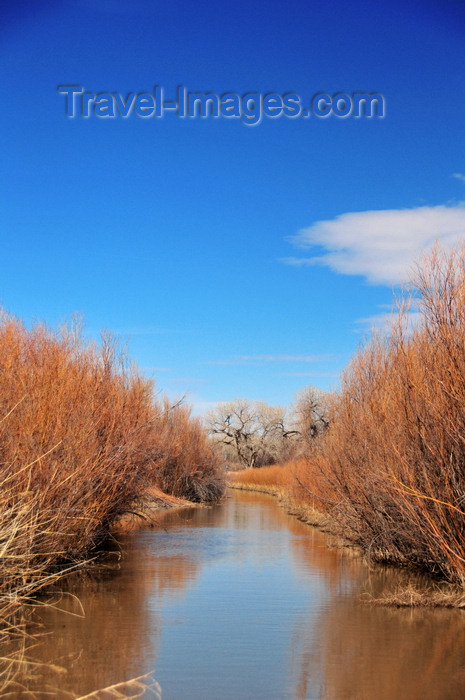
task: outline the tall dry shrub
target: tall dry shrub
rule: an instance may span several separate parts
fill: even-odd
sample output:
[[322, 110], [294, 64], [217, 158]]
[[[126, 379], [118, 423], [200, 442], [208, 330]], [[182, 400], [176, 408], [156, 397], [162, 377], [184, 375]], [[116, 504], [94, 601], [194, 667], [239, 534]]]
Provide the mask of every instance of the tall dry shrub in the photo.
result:
[[449, 253], [436, 249], [418, 265], [413, 282], [413, 293], [421, 315], [420, 322], [406, 333], [406, 312], [402, 309], [388, 337], [374, 337], [366, 348], [359, 352], [343, 376], [342, 390], [335, 404], [331, 428], [325, 438], [323, 455], [319, 457], [319, 477], [311, 484], [323, 501], [331, 501], [333, 511], [350, 537], [376, 557], [420, 566], [455, 580], [465, 581], [465, 247]]
[[[106, 536], [112, 523], [149, 492], [152, 483], [159, 481], [165, 490], [198, 501], [212, 501], [224, 492], [218, 458], [197, 421], [191, 419], [187, 407], [171, 408], [167, 402], [163, 405], [155, 401], [152, 382], [140, 376], [135, 367], [129, 365], [110, 337], [104, 337], [100, 346], [84, 342], [77, 324], [54, 331], [39, 323], [29, 331], [18, 319], [0, 312], [0, 644], [2, 651], [0, 670], [0, 692], [12, 688], [21, 657], [18, 652], [25, 644], [25, 620], [17, 614], [23, 600], [85, 562], [93, 547]], [[17, 638], [19, 647], [9, 645]]]
[[129, 365], [110, 337], [104, 337], [100, 345], [84, 342], [78, 326], [73, 324], [55, 332], [40, 323], [29, 330], [15, 318], [3, 312], [0, 320], [0, 594], [10, 591], [27, 594], [49, 580], [46, 575], [55, 572], [57, 564], [79, 562], [108, 532], [110, 525], [148, 491], [151, 484], [158, 483], [165, 492], [196, 501], [214, 501], [223, 493], [224, 486], [219, 458], [198, 420], [191, 418], [188, 407], [155, 402], [152, 382], [140, 376], [135, 367]]
[[40, 324], [28, 331], [21, 322], [3, 313], [0, 322], [0, 586], [3, 590], [20, 585], [28, 588], [60, 559], [72, 560], [83, 555], [107, 530], [109, 524], [146, 490], [149, 459], [146, 448], [153, 434], [153, 408], [151, 383], [126, 367], [111, 341], [105, 340], [100, 348], [84, 343], [76, 327], [54, 332]]
[[225, 488], [224, 471], [218, 448], [207, 435], [199, 419], [192, 418], [189, 406], [177, 405], [173, 407], [165, 399], [163, 409], [157, 422], [156, 446], [153, 455], [153, 479], [164, 492], [196, 502], [213, 502], [221, 497]]

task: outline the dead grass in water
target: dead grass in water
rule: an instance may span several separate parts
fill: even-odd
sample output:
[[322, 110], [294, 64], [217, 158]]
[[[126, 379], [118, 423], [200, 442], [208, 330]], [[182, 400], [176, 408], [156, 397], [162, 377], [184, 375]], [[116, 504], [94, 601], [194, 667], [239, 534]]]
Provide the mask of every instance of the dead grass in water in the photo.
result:
[[392, 607], [419, 607], [461, 609], [465, 609], [465, 591], [461, 588], [452, 586], [448, 587], [420, 588], [414, 585], [410, 585], [391, 593], [386, 593], [382, 597], [374, 599], [370, 598], [370, 602], [376, 605]]

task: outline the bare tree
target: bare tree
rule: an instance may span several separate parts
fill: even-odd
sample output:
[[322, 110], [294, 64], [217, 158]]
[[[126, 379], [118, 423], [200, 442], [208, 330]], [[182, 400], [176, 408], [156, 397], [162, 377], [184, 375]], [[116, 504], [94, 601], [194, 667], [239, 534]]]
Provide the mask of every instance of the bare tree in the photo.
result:
[[295, 428], [299, 433], [306, 444], [311, 444], [314, 440], [325, 432], [329, 428], [330, 420], [331, 394], [320, 390], [315, 387], [310, 385], [302, 389], [297, 393], [293, 411]]
[[288, 437], [298, 431], [292, 430], [287, 430], [285, 426], [285, 411], [282, 407], [269, 405], [263, 402], [252, 402], [245, 399], [235, 399], [234, 401], [218, 404], [215, 410], [211, 411], [206, 417], [207, 429], [211, 435], [232, 451], [237, 461], [245, 467], [256, 467], [275, 462], [279, 455]]

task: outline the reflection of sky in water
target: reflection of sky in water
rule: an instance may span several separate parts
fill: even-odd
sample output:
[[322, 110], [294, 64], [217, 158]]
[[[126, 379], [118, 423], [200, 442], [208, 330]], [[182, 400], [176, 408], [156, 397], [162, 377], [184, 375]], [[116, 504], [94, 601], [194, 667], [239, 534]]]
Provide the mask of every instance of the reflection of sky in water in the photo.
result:
[[[202, 560], [202, 568], [182, 597], [166, 596], [166, 590], [151, 595], [149, 606], [160, 618], [162, 629], [155, 674], [168, 698], [288, 698], [286, 688], [292, 688], [292, 648], [293, 630], [303, 615], [311, 633], [310, 622], [325, 598], [325, 584], [321, 574], [302, 562], [296, 564], [293, 547], [298, 538], [275, 522], [257, 515], [257, 503], [239, 505], [241, 527], [234, 529], [222, 526], [169, 531], [153, 532], [152, 556], [166, 556], [170, 551], [178, 556]], [[250, 511], [250, 522], [245, 516], [245, 509]], [[233, 503], [228, 503], [228, 508], [234, 508]]]
[[[47, 608], [38, 608], [47, 634], [33, 652], [38, 661], [61, 664], [68, 672], [58, 677], [51, 667], [44, 667], [36, 687], [52, 689], [52, 697], [65, 697], [63, 690], [72, 691], [74, 697], [153, 670], [163, 689], [163, 700], [389, 700], [456, 700], [465, 696], [465, 620], [462, 612], [442, 610], [400, 610], [369, 606], [361, 601], [360, 594], [366, 591], [376, 597], [406, 581], [406, 571], [375, 567], [370, 570], [361, 560], [328, 546], [328, 537], [287, 515], [275, 501], [265, 496], [237, 492], [222, 505], [209, 508], [192, 508], [162, 513], [156, 527], [121, 538], [124, 553], [121, 568], [86, 582], [78, 581], [72, 591], [78, 595], [86, 614], [85, 618], [69, 617]], [[62, 601], [74, 611], [76, 603], [69, 597]]]

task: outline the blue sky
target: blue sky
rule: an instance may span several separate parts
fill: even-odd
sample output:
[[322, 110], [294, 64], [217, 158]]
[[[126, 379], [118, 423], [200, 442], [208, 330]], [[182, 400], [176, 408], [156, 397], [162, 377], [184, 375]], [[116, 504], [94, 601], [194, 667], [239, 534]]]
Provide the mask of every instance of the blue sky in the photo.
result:
[[[448, 246], [465, 237], [465, 31], [465, 6], [450, 0], [367, 2], [326, 1], [300, 2], [203, 2], [128, 0], [23, 1], [3, 2], [0, 10], [2, 259], [0, 304], [29, 323], [38, 318], [54, 325], [76, 312], [82, 313], [90, 338], [106, 327], [122, 336], [139, 366], [172, 396], [186, 394], [198, 411], [237, 395], [287, 405], [297, 390], [310, 383], [325, 389], [337, 387], [338, 375], [368, 332], [372, 320], [382, 322], [396, 288], [418, 252], [427, 249], [437, 236]], [[385, 118], [267, 119], [253, 127], [231, 119], [181, 119], [172, 113], [160, 118], [68, 119], [58, 85], [77, 84], [92, 92], [152, 92], [155, 85], [163, 86], [169, 99], [181, 84], [191, 91], [298, 93], [307, 102], [316, 93], [380, 92], [386, 100]]]

